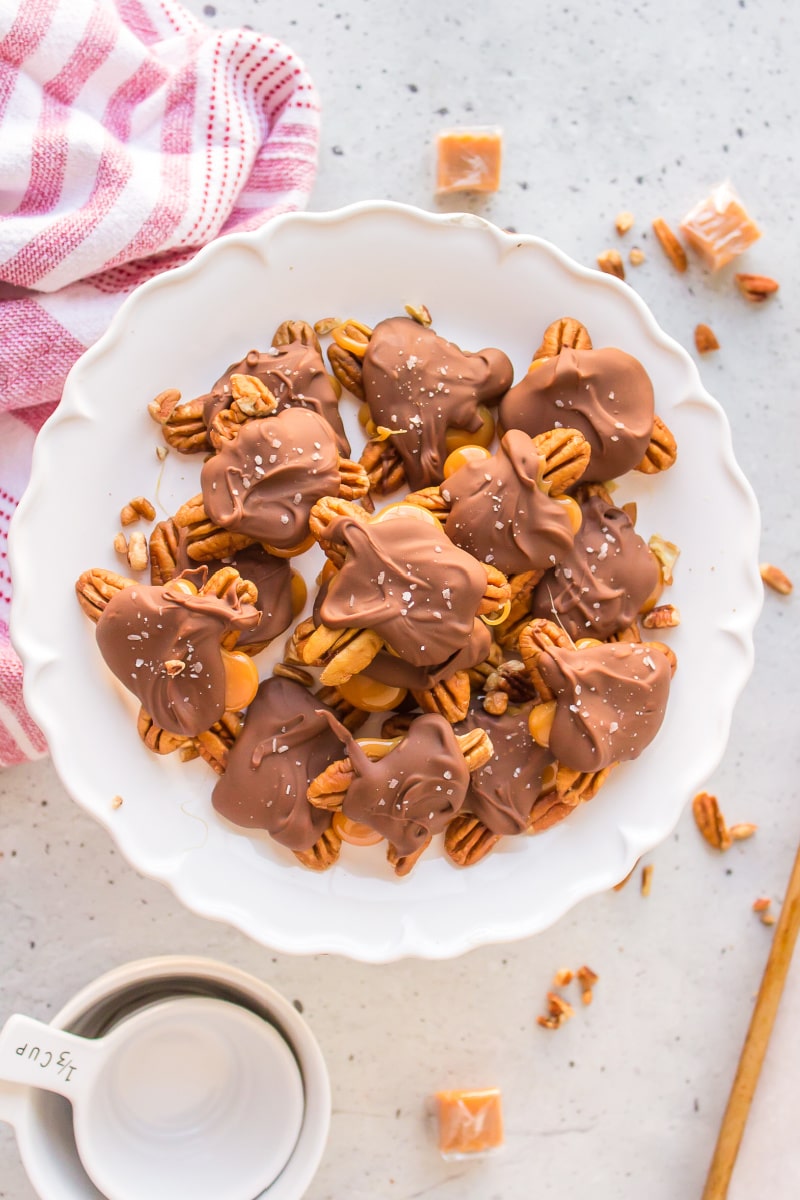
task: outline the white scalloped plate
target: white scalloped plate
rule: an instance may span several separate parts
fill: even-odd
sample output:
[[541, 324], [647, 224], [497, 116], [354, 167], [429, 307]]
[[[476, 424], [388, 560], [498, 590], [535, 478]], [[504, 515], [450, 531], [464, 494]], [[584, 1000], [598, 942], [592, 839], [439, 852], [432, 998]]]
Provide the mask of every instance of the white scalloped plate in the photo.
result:
[[[724, 752], [734, 704], [752, 669], [752, 632], [763, 596], [757, 565], [759, 518], [754, 497], [733, 456], [728, 423], [719, 405], [705, 392], [689, 355], [662, 332], [634, 290], [606, 275], [583, 268], [538, 238], [507, 234], [474, 215], [434, 215], [393, 203], [366, 203], [330, 213], [286, 215], [251, 235], [228, 237], [208, 246], [188, 265], [146, 283], [128, 299], [101, 340], [73, 367], [60, 405], [37, 439], [31, 481], [14, 520], [11, 539], [14, 588], [12, 636], [25, 665], [25, 701], [46, 735], [56, 768], [71, 795], [108, 829], [133, 867], [168, 884], [188, 909], [230, 923], [271, 948], [296, 953], [337, 952], [363, 961], [386, 961], [409, 955], [444, 959], [485, 943], [516, 939], [546, 928], [579, 900], [617, 884], [641, 855], [666, 837]], [[168, 385], [195, 395], [249, 348], [268, 346], [275, 326], [287, 317], [355, 316], [373, 324], [410, 302], [428, 304], [437, 331], [469, 349], [500, 345], [522, 374], [546, 324], [562, 315], [576, 316], [588, 327], [596, 346], [615, 344], [641, 359], [654, 381], [658, 411], [678, 437], [679, 462], [663, 476], [626, 475], [614, 498], [638, 501], [640, 533], [660, 533], [682, 547], [671, 597], [682, 613], [682, 626], [668, 634], [680, 662], [662, 731], [640, 760], [619, 768], [599, 797], [543, 836], [507, 839], [477, 867], [459, 871], [433, 846], [404, 881], [390, 875], [380, 846], [363, 851], [347, 846], [335, 869], [311, 874], [268, 838], [246, 835], [215, 816], [209, 800], [214, 780], [205, 764], [160, 759], [146, 751], [135, 732], [136, 703], [112, 680], [95, 646], [92, 628], [74, 600], [74, 580], [89, 566], [116, 566], [112, 545], [121, 506], [133, 495], [150, 495], [165, 515], [197, 491], [198, 458], [170, 454], [162, 472], [154, 451], [160, 436], [146, 413], [146, 402]], [[357, 456], [360, 444], [354, 401], [342, 401]], [[271, 673], [270, 652], [259, 659], [262, 677]]]

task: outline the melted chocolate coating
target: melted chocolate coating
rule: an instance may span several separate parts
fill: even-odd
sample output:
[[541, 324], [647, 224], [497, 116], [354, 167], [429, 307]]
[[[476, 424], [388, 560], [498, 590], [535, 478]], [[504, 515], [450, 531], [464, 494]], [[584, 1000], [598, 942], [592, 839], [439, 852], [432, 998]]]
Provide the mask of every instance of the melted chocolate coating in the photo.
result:
[[473, 701], [467, 718], [455, 728], [458, 735], [479, 727], [487, 731], [494, 747], [493, 756], [485, 765], [472, 772], [463, 808], [478, 818], [492, 833], [503, 836], [520, 834], [526, 829], [531, 810], [541, 790], [543, 774], [554, 758], [550, 750], [539, 746], [531, 738], [528, 727], [528, 715], [531, 703], [496, 717], [485, 712], [479, 702]]
[[308, 783], [341, 755], [341, 744], [323, 714], [329, 710], [300, 685], [275, 676], [263, 682], [248, 710], [242, 732], [230, 752], [226, 771], [216, 784], [212, 797], [213, 806], [223, 817], [246, 829], [266, 829], [276, 841], [293, 851], [309, 850], [330, 825], [331, 813], [311, 806], [306, 797]]
[[276, 416], [253, 420], [242, 425], [236, 437], [222, 445], [219, 451], [204, 463], [201, 473], [201, 485], [206, 513], [221, 527], [244, 533], [277, 549], [288, 550], [302, 543], [309, 535], [309, 514], [315, 502], [324, 496], [337, 496], [340, 488], [339, 458], [334, 437], [327, 423], [315, 413], [299, 408], [288, 408]]
[[[208, 729], [225, 713], [225, 670], [220, 648], [221, 639], [228, 631], [253, 629], [260, 617], [256, 607], [241, 604], [232, 588], [222, 599], [212, 595], [184, 594], [166, 586], [136, 585], [121, 590], [109, 601], [96, 626], [96, 637], [102, 656], [116, 677], [136, 696], [157, 725], [170, 732], [192, 737]], [[184, 670], [174, 676], [167, 673], [164, 664], [172, 659], [186, 663]], [[201, 583], [206, 569], [184, 573], [184, 577]]]
[[549, 741], [549, 749], [560, 763], [574, 770], [593, 772], [618, 762], [634, 759], [651, 743], [662, 723], [668, 698], [671, 674], [670, 665], [665, 655], [647, 643], [612, 643], [579, 650], [553, 649], [539, 656], [538, 667], [544, 681], [556, 696], [557, 707]]
[[533, 436], [561, 426], [575, 428], [585, 436], [591, 448], [591, 460], [581, 480], [588, 482], [610, 480], [636, 467], [643, 458], [652, 433], [654, 417], [654, 399], [652, 383], [640, 361], [618, 349], [609, 347], [595, 350], [565, 349], [525, 375], [507, 394], [501, 403], [500, 420], [505, 429], [520, 429]]
[[[258, 591], [257, 607], [260, 611], [260, 620], [256, 626], [243, 632], [237, 643], [237, 648], [272, 641], [290, 626], [294, 617], [291, 587], [292, 569], [288, 559], [274, 556], [258, 545], [254, 545], [225, 558], [212, 560], [204, 564], [208, 569], [209, 577], [224, 566], [231, 566], [238, 570], [241, 577], [253, 583]], [[187, 555], [187, 538], [183, 529], [179, 529], [175, 575], [197, 566]]]
[[531, 606], [532, 616], [555, 619], [574, 640], [588, 636], [604, 640], [633, 623], [642, 606], [658, 583], [659, 575], [658, 564], [646, 543], [636, 532], [627, 514], [596, 495], [581, 501], [583, 520], [572, 549], [555, 568], [544, 576], [535, 590]]
[[489, 459], [466, 463], [439, 486], [442, 497], [450, 502], [450, 513], [444, 527], [452, 541], [482, 562], [490, 563], [509, 576], [537, 568], [546, 569], [562, 559], [572, 546], [574, 535], [567, 510], [538, 486], [537, 480], [541, 459], [534, 449], [529, 435], [518, 430], [510, 430], [503, 438], [497, 453]]
[[331, 581], [319, 610], [323, 623], [332, 628], [374, 629], [399, 656], [417, 667], [441, 664], [461, 650], [472, 633], [476, 611], [487, 584], [485, 569], [469, 555], [451, 543], [442, 530], [412, 517], [365, 524], [342, 516], [331, 523], [325, 538], [348, 547], [344, 564]]
[[231, 365], [203, 398], [203, 420], [208, 427], [217, 412], [229, 407], [231, 403], [230, 377], [233, 373], [251, 375], [260, 379], [276, 398], [279, 412], [290, 406], [300, 406], [313, 411], [326, 420], [333, 431], [342, 457], [349, 457], [350, 447], [339, 413], [338, 401], [321, 356], [313, 346], [306, 346], [298, 341], [262, 352], [251, 350], [244, 359]]
[[382, 321], [375, 327], [364, 358], [362, 379], [366, 399], [374, 423], [399, 432], [391, 439], [402, 461], [409, 486], [413, 490], [437, 484], [443, 479], [443, 463], [448, 454], [445, 441], [448, 428], [457, 428], [475, 432], [482, 426], [477, 406], [495, 401], [507, 391], [513, 381], [513, 367], [503, 351], [491, 348], [475, 353], [466, 352], [410, 318], [396, 317]]
[[469, 772], [451, 727], [445, 719], [437, 714], [426, 714], [416, 718], [402, 741], [383, 758], [372, 762], [354, 738], [348, 736], [345, 745], [356, 776], [347, 791], [343, 804], [343, 812], [349, 819], [366, 824], [387, 839], [400, 856], [410, 855], [421, 848], [432, 834], [442, 831], [462, 806], [469, 782]]

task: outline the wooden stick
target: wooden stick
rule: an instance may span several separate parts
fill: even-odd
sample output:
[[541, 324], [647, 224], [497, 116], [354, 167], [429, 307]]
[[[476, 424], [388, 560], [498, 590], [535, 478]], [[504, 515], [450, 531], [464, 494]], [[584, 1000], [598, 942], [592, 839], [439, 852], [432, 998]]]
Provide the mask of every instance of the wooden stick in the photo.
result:
[[701, 1200], [725, 1200], [747, 1118], [791, 961], [800, 923], [800, 849], [798, 849], [779, 919], [776, 925], [771, 949], [740, 1058]]

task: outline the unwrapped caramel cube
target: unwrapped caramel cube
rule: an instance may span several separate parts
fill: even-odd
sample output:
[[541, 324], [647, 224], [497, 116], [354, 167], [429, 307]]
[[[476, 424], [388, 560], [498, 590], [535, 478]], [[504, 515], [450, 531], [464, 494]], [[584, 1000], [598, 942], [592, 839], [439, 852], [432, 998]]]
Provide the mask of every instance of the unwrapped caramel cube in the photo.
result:
[[761, 236], [761, 232], [749, 216], [730, 182], [724, 182], [713, 189], [709, 196], [702, 200], [683, 218], [680, 227], [687, 241], [700, 255], [712, 270], [718, 270], [747, 248]]
[[464, 191], [487, 193], [497, 191], [500, 185], [500, 177], [502, 146], [502, 131], [496, 126], [444, 130], [437, 136], [437, 193], [441, 195]]
[[456, 1090], [438, 1092], [435, 1096], [437, 1109], [440, 1153], [446, 1160], [456, 1160], [488, 1153], [502, 1146], [504, 1141], [501, 1096], [499, 1088], [478, 1091]]

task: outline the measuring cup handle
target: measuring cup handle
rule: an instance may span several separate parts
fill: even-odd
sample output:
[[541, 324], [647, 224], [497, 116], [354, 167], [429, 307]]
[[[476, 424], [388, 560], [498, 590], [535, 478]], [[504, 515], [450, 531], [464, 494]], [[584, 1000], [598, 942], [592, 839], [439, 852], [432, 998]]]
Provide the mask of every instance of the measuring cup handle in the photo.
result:
[[0, 1079], [50, 1090], [71, 1099], [81, 1092], [91, 1076], [92, 1066], [99, 1052], [97, 1044], [21, 1014], [14, 1014], [7, 1021], [0, 1034]]

